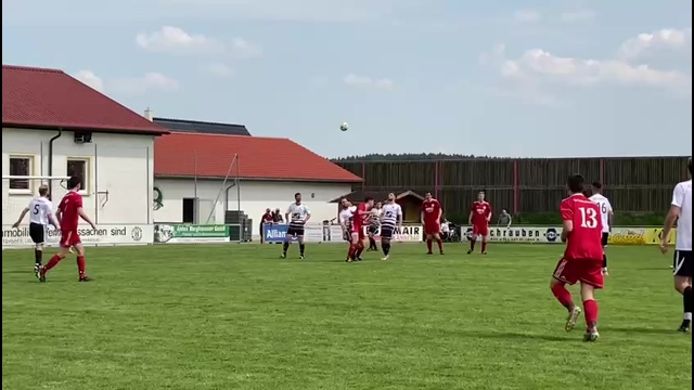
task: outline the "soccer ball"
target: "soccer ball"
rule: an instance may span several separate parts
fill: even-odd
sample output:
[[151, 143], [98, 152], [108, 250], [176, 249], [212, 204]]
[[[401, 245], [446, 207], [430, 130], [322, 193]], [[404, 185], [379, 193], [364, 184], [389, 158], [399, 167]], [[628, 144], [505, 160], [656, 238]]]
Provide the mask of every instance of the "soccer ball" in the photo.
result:
[[348, 130], [349, 128], [349, 126], [347, 122], [343, 122], [340, 126], [340, 130], [343, 131], [343, 132]]

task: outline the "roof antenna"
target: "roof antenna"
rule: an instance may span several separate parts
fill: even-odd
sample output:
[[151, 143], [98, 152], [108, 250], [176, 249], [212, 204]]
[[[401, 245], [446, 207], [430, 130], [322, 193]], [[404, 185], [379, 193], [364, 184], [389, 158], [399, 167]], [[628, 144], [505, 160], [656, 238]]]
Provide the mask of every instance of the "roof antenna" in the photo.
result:
[[145, 109], [144, 114], [144, 116], [147, 120], [152, 121], [153, 121], [153, 113], [149, 106]]

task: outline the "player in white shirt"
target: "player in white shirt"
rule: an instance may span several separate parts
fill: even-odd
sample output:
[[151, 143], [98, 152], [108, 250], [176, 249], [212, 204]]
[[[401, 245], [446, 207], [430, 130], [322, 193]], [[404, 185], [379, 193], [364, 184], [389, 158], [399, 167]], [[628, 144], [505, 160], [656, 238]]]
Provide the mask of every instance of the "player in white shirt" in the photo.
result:
[[384, 254], [383, 260], [388, 260], [391, 246], [391, 241], [395, 232], [397, 231], [401, 231], [401, 228], [403, 217], [401, 206], [395, 202], [396, 199], [395, 194], [391, 193], [388, 196], [388, 200], [382, 208], [381, 219], [381, 233], [380, 233], [382, 249]]
[[[340, 202], [342, 208], [339, 214], [339, 222], [342, 229], [343, 234], [343, 238], [351, 247], [352, 239], [351, 234], [354, 215], [356, 211], [357, 207], [352, 204], [348, 199], [342, 198]], [[349, 253], [345, 260], [349, 262], [350, 260]]]
[[377, 248], [375, 237], [379, 231], [381, 220], [382, 210], [382, 203], [378, 201], [371, 210], [368, 231], [368, 236], [370, 244], [368, 251], [378, 251], [378, 246]]
[[[598, 181], [592, 183], [592, 190], [593, 194], [589, 199], [595, 203], [598, 204], [601, 216], [601, 220], [603, 228], [602, 233], [602, 244], [603, 248], [607, 247], [610, 232], [614, 216], [614, 212], [609, 199], [602, 194], [603, 188], [602, 183]], [[603, 273], [606, 277], [608, 275], [607, 262], [607, 257], [605, 252], [603, 258]]]
[[295, 202], [290, 204], [285, 216], [289, 224], [283, 245], [282, 259], [286, 258], [288, 248], [292, 239], [296, 239], [299, 243], [300, 253], [300, 259], [303, 260], [305, 256], [304, 229], [305, 224], [310, 218], [311, 214], [309, 208], [302, 204], [302, 197], [300, 193], [295, 193]]
[[677, 229], [676, 244], [673, 264], [675, 289], [683, 295], [684, 316], [683, 321], [678, 330], [686, 333], [691, 329], [692, 314], [692, 276], [693, 272], [692, 263], [692, 182], [691, 178], [692, 170], [691, 156], [688, 161], [688, 168], [690, 175], [690, 180], [681, 182], [674, 188], [671, 206], [665, 220], [660, 246], [661, 253], [665, 254], [668, 249], [668, 237], [675, 222], [677, 219]]
[[42, 263], [42, 256], [47, 226], [50, 224], [54, 227], [59, 226], [53, 213], [52, 203], [48, 198], [48, 186], [44, 184], [39, 187], [39, 196], [33, 199], [25, 209], [21, 213], [13, 228], [18, 228], [25, 215], [29, 212], [30, 216], [29, 234], [32, 240], [35, 244], [35, 262], [34, 271], [38, 272]]

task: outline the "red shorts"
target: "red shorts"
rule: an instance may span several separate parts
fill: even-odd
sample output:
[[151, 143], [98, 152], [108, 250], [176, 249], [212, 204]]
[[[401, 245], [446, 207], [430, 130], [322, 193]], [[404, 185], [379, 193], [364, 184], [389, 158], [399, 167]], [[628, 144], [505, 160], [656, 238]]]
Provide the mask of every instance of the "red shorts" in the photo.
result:
[[61, 234], [60, 246], [64, 248], [69, 248], [81, 243], [80, 237], [75, 229], [70, 231], [62, 231]]
[[424, 234], [427, 235], [432, 235], [439, 234], [441, 230], [441, 227], [439, 222], [429, 222], [424, 224]]
[[586, 283], [596, 288], [604, 288], [604, 279], [602, 271], [602, 267], [603, 263], [602, 259], [598, 260], [571, 260], [563, 258], [559, 260], [554, 272], [553, 277], [558, 280], [572, 285], [579, 281]]
[[363, 240], [365, 239], [364, 228], [361, 226], [360, 226], [353, 224], [351, 228], [351, 234], [358, 234], [358, 236], [359, 240]]
[[472, 234], [475, 236], [480, 236], [487, 237], [489, 234], [489, 226], [485, 224], [486, 225], [473, 225]]

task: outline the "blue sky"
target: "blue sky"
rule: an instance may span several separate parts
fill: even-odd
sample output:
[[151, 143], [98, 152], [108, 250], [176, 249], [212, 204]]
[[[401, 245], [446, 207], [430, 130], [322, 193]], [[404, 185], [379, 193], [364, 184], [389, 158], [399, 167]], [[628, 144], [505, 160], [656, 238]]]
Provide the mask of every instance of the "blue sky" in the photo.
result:
[[[253, 135], [289, 137], [327, 157], [372, 153], [435, 152], [524, 157], [658, 155], [690, 155], [692, 142], [691, 79], [692, 75], [691, 0], [586, 1], [582, 0], [520, 1], [365, 0], [152, 0], [88, 1], [3, 0], [3, 63], [60, 68], [140, 112], [149, 106], [157, 116], [247, 124]], [[351, 129], [343, 134], [338, 128], [345, 120]]]

